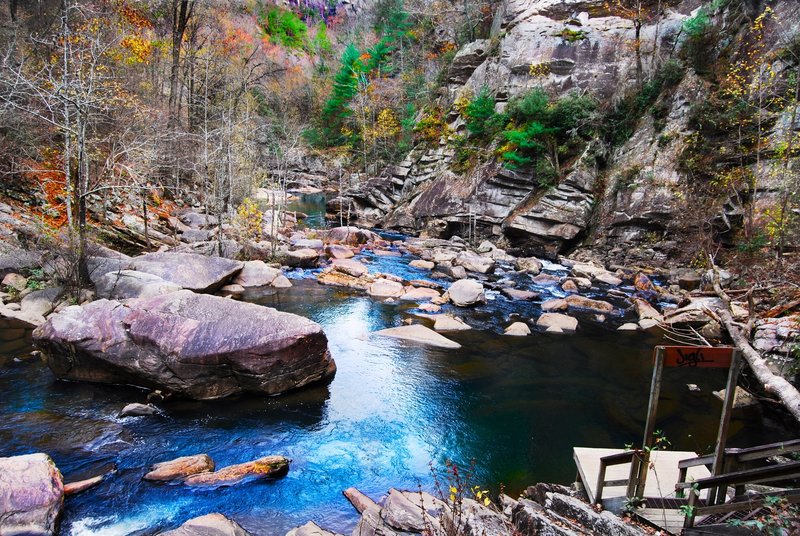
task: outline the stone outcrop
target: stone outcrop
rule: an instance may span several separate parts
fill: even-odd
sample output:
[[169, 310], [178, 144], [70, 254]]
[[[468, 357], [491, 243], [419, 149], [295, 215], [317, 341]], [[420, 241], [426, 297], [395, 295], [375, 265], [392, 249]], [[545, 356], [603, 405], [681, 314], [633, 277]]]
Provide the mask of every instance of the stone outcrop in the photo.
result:
[[[557, 485], [538, 484], [527, 489], [522, 499], [516, 500], [504, 495], [500, 497], [501, 507], [467, 498], [459, 498], [455, 502], [439, 499], [421, 491], [405, 491], [392, 489], [378, 505], [368, 499], [362, 501], [361, 516], [352, 536], [408, 536], [422, 534], [430, 536], [444, 536], [450, 534], [473, 536], [498, 536], [515, 534], [521, 536], [581, 536], [590, 534], [600, 536], [644, 536], [653, 530], [622, 519], [607, 511], [597, 512], [590, 505], [575, 497], [570, 489]], [[326, 532], [311, 532], [308, 534], [329, 536]], [[292, 536], [306, 534], [290, 532]], [[313, 530], [318, 530], [315, 524]]]
[[100, 298], [113, 299], [148, 298], [182, 290], [180, 285], [167, 281], [156, 275], [133, 270], [122, 270], [107, 273], [97, 279], [95, 285], [96, 294]]
[[184, 291], [179, 291], [157, 297], [129, 300], [124, 304], [110, 300], [100, 300], [81, 306], [70, 306], [52, 317], [34, 332], [34, 341], [42, 350], [52, 371], [59, 378], [107, 383], [131, 384], [160, 389], [196, 399], [213, 399], [246, 392], [271, 395], [281, 393], [331, 376], [336, 367], [327, 349], [327, 339], [318, 324], [299, 316], [252, 304]]
[[0, 534], [29, 535], [45, 536], [55, 534], [64, 496], [64, 487], [62, 477], [51, 458], [45, 454], [38, 453], [12, 457], [0, 458]]

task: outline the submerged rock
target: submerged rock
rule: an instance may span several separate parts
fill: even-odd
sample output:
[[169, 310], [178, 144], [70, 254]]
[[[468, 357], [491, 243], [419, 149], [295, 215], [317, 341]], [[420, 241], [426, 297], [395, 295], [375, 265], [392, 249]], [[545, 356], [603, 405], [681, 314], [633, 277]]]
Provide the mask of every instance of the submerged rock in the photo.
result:
[[150, 471], [143, 476], [143, 480], [158, 481], [170, 481], [184, 479], [192, 475], [202, 473], [214, 471], [215, 465], [212, 459], [206, 454], [194, 455], [181, 457], [168, 461], [154, 464], [150, 469]]
[[309, 522], [304, 525], [295, 528], [289, 531], [285, 536], [338, 536], [337, 534], [323, 529], [313, 522]]
[[250, 536], [250, 534], [235, 522], [218, 513], [212, 513], [206, 515], [191, 519], [176, 529], [160, 533], [160, 536]]
[[526, 336], [531, 334], [530, 329], [526, 323], [522, 322], [515, 322], [506, 328], [504, 332], [505, 335], [514, 336]]
[[50, 457], [42, 453], [0, 458], [0, 535], [50, 535], [55, 534], [58, 519], [63, 504], [64, 488], [61, 474]]
[[144, 416], [156, 414], [159, 411], [154, 406], [147, 404], [135, 403], [131, 403], [123, 407], [119, 414], [119, 417], [136, 416]]
[[460, 331], [473, 329], [467, 324], [461, 319], [448, 314], [434, 315], [434, 331]]
[[447, 338], [424, 326], [417, 324], [386, 329], [375, 332], [378, 335], [407, 340], [433, 346], [456, 349], [461, 348], [460, 344]]
[[184, 481], [187, 486], [230, 486], [238, 483], [246, 479], [257, 478], [276, 478], [284, 476], [289, 471], [289, 460], [282, 456], [267, 456], [254, 461], [228, 466], [213, 472], [203, 472], [188, 476]]
[[82, 306], [72, 306], [55, 315], [33, 333], [34, 341], [42, 350], [52, 371], [61, 379], [138, 385], [160, 389], [196, 399], [214, 399], [245, 392], [274, 395], [329, 377], [336, 369], [327, 347], [327, 339], [319, 325], [300, 316], [257, 305], [184, 291], [161, 296], [131, 300], [124, 303], [102, 299]]

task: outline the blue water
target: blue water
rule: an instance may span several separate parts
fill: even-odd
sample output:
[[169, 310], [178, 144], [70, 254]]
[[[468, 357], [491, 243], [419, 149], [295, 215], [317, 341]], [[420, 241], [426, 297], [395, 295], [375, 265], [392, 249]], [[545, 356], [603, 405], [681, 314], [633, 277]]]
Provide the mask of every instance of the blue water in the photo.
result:
[[[486, 306], [456, 312], [477, 329], [447, 335], [464, 346], [459, 350], [434, 349], [370, 335], [373, 330], [396, 326], [415, 312], [414, 303], [385, 303], [353, 291], [318, 285], [307, 272], [297, 271], [293, 288], [261, 295], [257, 302], [309, 317], [323, 325], [339, 370], [332, 382], [273, 398], [246, 397], [209, 402], [170, 400], [159, 404], [162, 415], [119, 419], [115, 416], [126, 402], [145, 402], [146, 392], [132, 387], [106, 386], [57, 381], [38, 360], [0, 357], [0, 456], [42, 451], [51, 454], [68, 481], [86, 478], [115, 465], [118, 471], [97, 487], [65, 501], [61, 534], [152, 534], [204, 513], [223, 512], [257, 535], [280, 535], [309, 519], [342, 533], [351, 531], [358, 518], [340, 492], [353, 485], [378, 500], [390, 487], [434, 489], [430, 466], [440, 469], [448, 458], [464, 466], [476, 460], [475, 483], [496, 491], [501, 483], [512, 496], [534, 481], [571, 482], [576, 472], [571, 460], [571, 446], [619, 447], [641, 440], [654, 340], [643, 335], [618, 335], [613, 328], [625, 319], [621, 314], [600, 325], [581, 316], [581, 329], [573, 336], [551, 336], [539, 333], [524, 338], [502, 337], [502, 328], [518, 316], [527, 320], [538, 315], [538, 305], [509, 301], [497, 292]], [[666, 373], [658, 424], [677, 449], [706, 451], [713, 443], [721, 403], [709, 393], [725, 385], [722, 371], [704, 370]], [[204, 490], [142, 482], [141, 477], [152, 463], [196, 453], [209, 453], [220, 467], [272, 454], [284, 454], [293, 460], [287, 477], [275, 481], [247, 482], [234, 487]], [[730, 446], [756, 444], [784, 438], [788, 433], [775, 416], [760, 408], [736, 412], [731, 428]], [[408, 279], [428, 277], [429, 273], [406, 266], [410, 258], [364, 254], [371, 270], [397, 273]], [[701, 393], [688, 393], [685, 383], [698, 383]], [[537, 287], [541, 292], [558, 295], [557, 287]]]

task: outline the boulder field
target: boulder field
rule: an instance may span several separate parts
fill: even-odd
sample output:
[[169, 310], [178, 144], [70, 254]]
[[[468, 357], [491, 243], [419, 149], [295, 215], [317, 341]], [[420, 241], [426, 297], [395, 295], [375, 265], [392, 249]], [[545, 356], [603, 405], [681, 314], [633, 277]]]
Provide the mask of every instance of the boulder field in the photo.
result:
[[33, 333], [34, 342], [42, 351], [50, 368], [58, 378], [73, 380], [136, 385], [159, 389], [194, 399], [213, 399], [244, 393], [274, 395], [330, 377], [335, 371], [335, 364], [328, 351], [327, 338], [318, 324], [299, 316], [252, 304], [182, 290], [164, 295], [124, 301], [99, 300], [80, 306], [71, 306], [52, 316]]

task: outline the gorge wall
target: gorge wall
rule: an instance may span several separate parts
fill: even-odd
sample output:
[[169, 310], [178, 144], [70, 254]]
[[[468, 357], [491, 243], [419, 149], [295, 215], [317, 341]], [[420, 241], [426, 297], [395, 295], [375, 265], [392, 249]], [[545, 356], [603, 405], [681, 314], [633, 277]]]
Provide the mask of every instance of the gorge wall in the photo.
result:
[[[566, 162], [555, 184], [540, 185], [530, 171], [508, 169], [493, 157], [465, 172], [454, 169], [455, 147], [445, 135], [435, 147], [418, 146], [398, 165], [387, 169], [383, 176], [364, 181], [349, 192], [362, 222], [435, 237], [462, 236], [494, 237], [513, 249], [550, 258], [585, 244], [622, 264], [646, 261], [657, 264], [681, 254], [682, 244], [701, 228], [724, 221], [729, 232], [743, 209], [728, 195], [719, 198], [699, 216], [695, 211], [691, 180], [681, 165], [687, 145], [697, 138], [692, 107], [705, 101], [715, 88], [684, 57], [682, 75], [650, 101], [649, 110], [636, 119], [628, 136], [613, 144], [614, 131], [588, 143], [578, 157]], [[602, 0], [504, 0], [496, 12], [490, 37], [464, 45], [454, 57], [441, 98], [449, 107], [447, 119], [453, 136], [466, 133], [465, 121], [452, 104], [462, 95], [473, 95], [485, 88], [495, 95], [497, 111], [503, 111], [509, 100], [539, 86], [555, 97], [574, 91], [595, 97], [600, 110], [607, 113], [625, 99], [634, 99], [670, 60], [676, 63], [686, 39], [685, 21], [697, 15], [701, 2], [644, 2], [650, 10], [661, 8], [660, 15], [645, 19], [639, 31], [639, 57], [636, 53], [636, 22], [621, 15]], [[714, 61], [737, 61], [738, 50], [753, 19], [767, 7], [775, 10], [764, 33], [763, 53], [774, 54], [800, 19], [794, 2], [731, 2], [719, 2], [712, 18], [719, 44], [713, 51]], [[795, 129], [784, 112], [771, 118], [766, 140], [782, 134], [787, 128]], [[766, 172], [759, 168], [753, 173], [765, 175], [755, 195], [768, 197], [775, 191]], [[708, 219], [709, 211], [720, 216]]]

